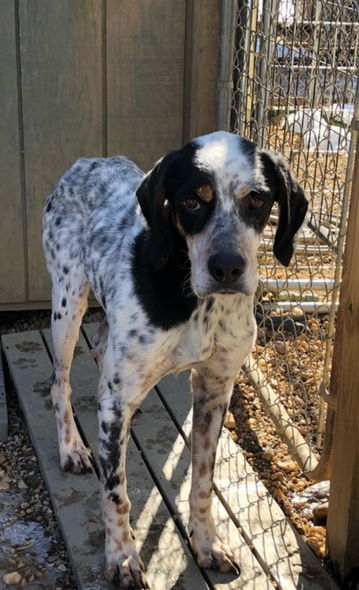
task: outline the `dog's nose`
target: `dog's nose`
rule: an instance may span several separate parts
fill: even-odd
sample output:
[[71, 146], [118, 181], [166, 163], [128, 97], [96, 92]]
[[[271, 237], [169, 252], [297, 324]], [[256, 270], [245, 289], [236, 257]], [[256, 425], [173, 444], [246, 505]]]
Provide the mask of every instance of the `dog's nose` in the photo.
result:
[[225, 253], [218, 253], [212, 256], [211, 257], [208, 262], [208, 268], [211, 275], [218, 283], [223, 283], [223, 285], [233, 285], [243, 273], [245, 268], [245, 262], [242, 256], [236, 253]]

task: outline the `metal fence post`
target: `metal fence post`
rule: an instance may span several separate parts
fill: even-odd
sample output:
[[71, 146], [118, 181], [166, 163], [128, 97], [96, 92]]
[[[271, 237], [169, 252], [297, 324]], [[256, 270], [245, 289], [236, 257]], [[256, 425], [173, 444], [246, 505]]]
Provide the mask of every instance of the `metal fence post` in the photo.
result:
[[235, 34], [235, 26], [236, 4], [235, 0], [223, 0], [221, 3], [220, 55], [219, 56], [219, 72], [217, 85], [218, 87], [217, 129], [229, 130], [230, 126], [230, 114], [232, 97], [233, 83], [234, 38]]

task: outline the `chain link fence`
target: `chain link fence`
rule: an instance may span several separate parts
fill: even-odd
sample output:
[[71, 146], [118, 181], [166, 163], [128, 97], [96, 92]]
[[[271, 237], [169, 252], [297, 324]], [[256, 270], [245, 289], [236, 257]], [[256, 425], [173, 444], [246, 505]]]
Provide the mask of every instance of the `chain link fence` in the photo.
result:
[[278, 217], [274, 210], [266, 230], [259, 256], [260, 281], [257, 297], [256, 314], [259, 328], [257, 346], [247, 365], [247, 370], [271, 416], [305, 472], [318, 476], [317, 453], [322, 453], [326, 410], [325, 396], [329, 385], [335, 319], [340, 283], [342, 258], [355, 152], [355, 122], [358, 118], [359, 8], [357, 0], [239, 0], [235, 5], [235, 29], [230, 36], [234, 44], [233, 87], [229, 117], [231, 130], [255, 142], [264, 148], [277, 150], [285, 155], [310, 201], [309, 214], [297, 240], [296, 255], [289, 269], [285, 269], [277, 263], [272, 254], [272, 245]]

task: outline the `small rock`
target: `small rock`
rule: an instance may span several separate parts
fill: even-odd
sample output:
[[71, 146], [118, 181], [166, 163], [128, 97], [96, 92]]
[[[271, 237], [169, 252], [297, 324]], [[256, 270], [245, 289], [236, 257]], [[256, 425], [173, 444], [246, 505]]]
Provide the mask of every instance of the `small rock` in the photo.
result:
[[60, 564], [57, 569], [62, 572], [64, 573], [67, 572], [67, 568], [64, 564]]
[[9, 489], [10, 485], [10, 480], [8, 476], [3, 472], [1, 473], [0, 474], [0, 491], [5, 491]]
[[28, 488], [28, 486], [23, 479], [20, 479], [18, 482], [18, 489], [23, 490]]
[[13, 571], [15, 572], [12, 572], [5, 574], [3, 578], [3, 582], [7, 585], [15, 585], [20, 583], [22, 578], [19, 572]]
[[295, 461], [291, 460], [278, 460], [276, 463], [279, 468], [285, 471], [290, 472], [297, 472], [299, 471], [299, 467]]
[[263, 343], [261, 342], [265, 341], [265, 333], [263, 329], [258, 328], [257, 333], [257, 340], [259, 343]]
[[277, 340], [279, 341], [275, 341], [274, 346], [276, 351], [280, 354], [286, 354], [288, 350], [288, 347], [286, 342], [281, 340]]
[[315, 524], [320, 524], [318, 525], [324, 524], [326, 523], [328, 512], [328, 502], [325, 502], [319, 505], [318, 505], [313, 508], [313, 515]]
[[236, 428], [236, 423], [233, 414], [229, 411], [228, 410], [227, 415], [224, 424], [227, 428], [232, 429]]
[[276, 472], [271, 475], [271, 480], [274, 481], [283, 481], [284, 477], [284, 476], [283, 472]]

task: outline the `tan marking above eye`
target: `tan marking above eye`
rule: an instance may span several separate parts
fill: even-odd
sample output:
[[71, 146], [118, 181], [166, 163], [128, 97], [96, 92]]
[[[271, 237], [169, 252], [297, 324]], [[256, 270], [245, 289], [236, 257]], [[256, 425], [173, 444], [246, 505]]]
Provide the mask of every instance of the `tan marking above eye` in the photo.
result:
[[209, 185], [203, 185], [197, 189], [196, 193], [202, 200], [206, 202], [210, 202], [213, 199], [214, 195], [212, 187]]

